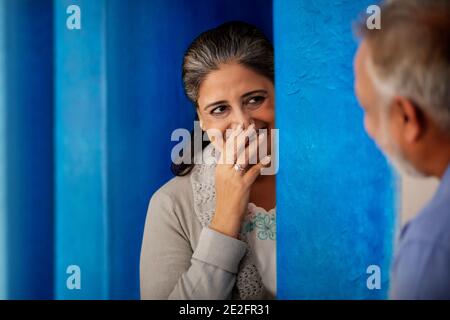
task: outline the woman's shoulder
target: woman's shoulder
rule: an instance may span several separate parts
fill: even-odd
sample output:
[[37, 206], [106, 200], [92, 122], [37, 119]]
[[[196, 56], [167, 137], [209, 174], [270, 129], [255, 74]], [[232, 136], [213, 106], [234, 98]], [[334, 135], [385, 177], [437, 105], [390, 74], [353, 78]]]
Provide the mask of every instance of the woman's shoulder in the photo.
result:
[[[165, 215], [177, 220], [184, 225], [197, 229], [207, 221], [208, 215], [214, 205], [214, 166], [206, 164], [196, 164], [190, 172], [184, 176], [177, 176], [171, 179], [158, 189], [151, 198], [149, 206], [149, 213], [161, 215], [164, 212], [170, 213]], [[209, 150], [208, 146], [204, 151]]]
[[192, 187], [190, 179], [190, 174], [185, 176], [177, 176], [172, 178], [158, 189], [152, 196], [151, 200], [166, 201], [170, 201], [173, 206], [184, 206], [188, 205], [192, 206], [193, 198], [193, 194]]
[[150, 200], [147, 216], [147, 221], [153, 220], [153, 223], [161, 226], [168, 225], [179, 230], [180, 234], [184, 234], [186, 238], [194, 241], [201, 231], [201, 226], [196, 214], [194, 207], [194, 199], [193, 190], [190, 178], [190, 174], [183, 176], [177, 176], [172, 178], [157, 190], [152, 196]]

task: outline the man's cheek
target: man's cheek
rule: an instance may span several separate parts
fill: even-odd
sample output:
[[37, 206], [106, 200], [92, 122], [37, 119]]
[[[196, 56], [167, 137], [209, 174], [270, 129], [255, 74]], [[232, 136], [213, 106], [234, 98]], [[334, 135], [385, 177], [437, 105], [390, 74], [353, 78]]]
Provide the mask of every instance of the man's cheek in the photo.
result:
[[365, 117], [364, 126], [366, 131], [370, 138], [374, 141], [377, 146], [384, 154], [388, 154], [389, 152], [388, 144], [380, 129], [374, 121], [368, 117], [367, 116]]
[[366, 132], [371, 138], [375, 140], [376, 136], [376, 131], [374, 126], [373, 123], [370, 118], [366, 115], [364, 118], [364, 127]]
[[377, 132], [374, 139], [376, 143], [377, 146], [384, 155], [389, 157], [392, 156], [393, 151], [392, 148], [392, 143], [390, 140], [390, 136], [386, 130], [385, 132], [385, 129], [380, 128]]

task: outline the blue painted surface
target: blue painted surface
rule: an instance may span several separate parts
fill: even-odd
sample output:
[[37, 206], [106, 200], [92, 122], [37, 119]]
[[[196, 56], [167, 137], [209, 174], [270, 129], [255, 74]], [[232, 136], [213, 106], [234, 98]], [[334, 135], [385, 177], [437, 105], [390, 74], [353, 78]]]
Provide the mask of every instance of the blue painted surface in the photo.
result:
[[0, 300], [7, 299], [7, 262], [8, 258], [7, 253], [7, 214], [6, 191], [7, 187], [6, 180], [6, 165], [5, 160], [7, 152], [6, 151], [6, 126], [6, 118], [7, 112], [6, 107], [7, 103], [6, 98], [6, 92], [3, 88], [6, 86], [7, 78], [5, 70], [6, 61], [6, 55], [5, 32], [6, 28], [5, 19], [5, 10], [4, 1], [0, 1], [0, 6], [0, 138], [0, 151]]
[[2, 38], [0, 68], [0, 97], [1, 101], [0, 118], [2, 133], [0, 137], [0, 160], [1, 164], [0, 189], [1, 198], [0, 209], [1, 255], [0, 262], [0, 297], [12, 299], [51, 299], [53, 295], [53, 163], [53, 119], [52, 102], [53, 98], [52, 73], [53, 68], [52, 37], [53, 24], [51, 11], [52, 5], [51, 1], [13, 0], [0, 0], [1, 13], [0, 32]]
[[[56, 248], [55, 263], [55, 284], [56, 298], [61, 299], [94, 298], [108, 298], [108, 277], [110, 270], [108, 262], [108, 248], [107, 165], [107, 135], [106, 48], [105, 1], [100, 0], [92, 1], [54, 1], [55, 27], [55, 167], [56, 208], [55, 243]], [[82, 30], [67, 30], [66, 25], [66, 8], [71, 4], [78, 4], [82, 9]], [[81, 290], [68, 290], [66, 286], [66, 268], [71, 265], [78, 265], [81, 270]]]
[[[278, 270], [278, 290], [280, 299], [340, 298], [363, 299], [379, 299], [386, 298], [394, 224], [395, 181], [387, 164], [363, 130], [362, 113], [358, 106], [353, 93], [353, 77], [352, 62], [356, 44], [352, 34], [351, 23], [360, 12], [364, 12], [371, 1], [329, 0], [277, 0], [274, 4], [274, 28], [276, 55], [277, 125], [280, 129], [280, 170], [277, 178]], [[382, 284], [381, 290], [368, 290], [366, 284], [366, 268], [370, 265], [381, 266]]]

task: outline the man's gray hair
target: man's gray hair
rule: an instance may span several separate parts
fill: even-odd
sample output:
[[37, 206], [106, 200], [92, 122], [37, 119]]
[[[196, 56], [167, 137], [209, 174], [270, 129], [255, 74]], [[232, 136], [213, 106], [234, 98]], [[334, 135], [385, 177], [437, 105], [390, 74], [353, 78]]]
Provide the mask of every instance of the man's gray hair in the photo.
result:
[[381, 29], [368, 29], [364, 20], [358, 26], [358, 34], [367, 41], [370, 53], [369, 72], [375, 85], [385, 99], [389, 99], [396, 95], [407, 97], [421, 110], [431, 117], [443, 130], [450, 132], [450, 0], [390, 0], [381, 5]]

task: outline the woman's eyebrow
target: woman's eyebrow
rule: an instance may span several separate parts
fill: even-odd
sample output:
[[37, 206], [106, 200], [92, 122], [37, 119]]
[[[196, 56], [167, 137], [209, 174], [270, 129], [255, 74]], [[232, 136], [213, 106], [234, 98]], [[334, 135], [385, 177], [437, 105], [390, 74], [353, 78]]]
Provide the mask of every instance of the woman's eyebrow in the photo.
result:
[[266, 94], [268, 93], [267, 90], [261, 89], [257, 90], [255, 90], [248, 92], [241, 96], [243, 97], [240, 98], [245, 98], [256, 93], [262, 93]]

